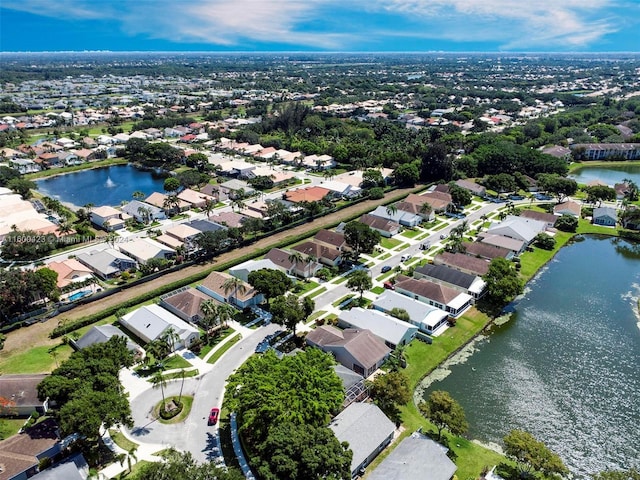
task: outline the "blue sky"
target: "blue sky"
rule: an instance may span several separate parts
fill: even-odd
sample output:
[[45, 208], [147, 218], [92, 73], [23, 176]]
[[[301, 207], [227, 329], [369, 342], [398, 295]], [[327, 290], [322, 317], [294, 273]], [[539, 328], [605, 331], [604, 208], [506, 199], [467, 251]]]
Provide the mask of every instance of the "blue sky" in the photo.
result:
[[640, 52], [640, 0], [2, 0], [0, 4], [0, 51], [51, 51], [74, 50], [149, 51], [374, 51], [424, 52], [428, 51], [617, 52]]

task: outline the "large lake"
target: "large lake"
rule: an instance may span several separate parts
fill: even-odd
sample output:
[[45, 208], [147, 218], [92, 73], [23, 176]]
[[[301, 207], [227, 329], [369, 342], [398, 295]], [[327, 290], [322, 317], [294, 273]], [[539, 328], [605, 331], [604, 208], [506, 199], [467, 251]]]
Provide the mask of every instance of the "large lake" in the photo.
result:
[[569, 176], [581, 184], [586, 184], [595, 180], [600, 180], [608, 185], [612, 186], [617, 183], [621, 183], [623, 179], [627, 178], [633, 180], [636, 184], [640, 185], [640, 165], [627, 165], [628, 166], [605, 167], [585, 167], [571, 173]]
[[101, 168], [81, 171], [62, 175], [36, 181], [40, 193], [68, 204], [72, 204], [78, 207], [91, 203], [97, 206], [111, 205], [116, 206], [122, 202], [131, 200], [133, 192], [140, 191], [148, 195], [156, 191], [163, 193], [164, 177], [148, 171], [144, 171], [128, 165], [117, 165]]
[[574, 243], [563, 248], [529, 285], [510, 321], [494, 328], [491, 334], [479, 340], [469, 352], [458, 356], [457, 362], [434, 373], [431, 378], [446, 378], [434, 381], [425, 393], [435, 389], [448, 391], [462, 404], [470, 424], [469, 436], [483, 441], [500, 443], [502, 438], [509, 430], [517, 428], [529, 431], [559, 454], [574, 473], [584, 475], [608, 469], [620, 469], [640, 465], [640, 327], [636, 312], [640, 278], [640, 246], [609, 238], [588, 237], [583, 241]]

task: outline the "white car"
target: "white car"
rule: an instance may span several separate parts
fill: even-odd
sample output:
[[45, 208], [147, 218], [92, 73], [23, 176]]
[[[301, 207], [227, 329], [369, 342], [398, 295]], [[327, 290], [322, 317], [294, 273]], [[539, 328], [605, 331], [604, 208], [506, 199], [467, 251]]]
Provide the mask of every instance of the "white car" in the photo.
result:
[[404, 262], [412, 258], [412, 255], [408, 254], [401, 256], [401, 262]]

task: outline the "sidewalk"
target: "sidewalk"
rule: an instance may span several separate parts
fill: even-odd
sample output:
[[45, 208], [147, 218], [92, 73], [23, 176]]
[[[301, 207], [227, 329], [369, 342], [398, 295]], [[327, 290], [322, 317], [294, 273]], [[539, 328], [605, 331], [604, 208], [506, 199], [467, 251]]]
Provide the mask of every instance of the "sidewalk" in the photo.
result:
[[[116, 444], [111, 437], [107, 429], [102, 434], [102, 439], [105, 445], [117, 455], [125, 455], [122, 464], [118, 461], [112, 463], [101, 470], [98, 476], [99, 479], [110, 479], [128, 470], [127, 452]], [[139, 444], [129, 437], [124, 429], [119, 432], [124, 435], [127, 439], [138, 445], [131, 456], [131, 462], [132, 466], [141, 461], [156, 462], [163, 461], [161, 457], [154, 455], [170, 446], [166, 445], [152, 444]]]

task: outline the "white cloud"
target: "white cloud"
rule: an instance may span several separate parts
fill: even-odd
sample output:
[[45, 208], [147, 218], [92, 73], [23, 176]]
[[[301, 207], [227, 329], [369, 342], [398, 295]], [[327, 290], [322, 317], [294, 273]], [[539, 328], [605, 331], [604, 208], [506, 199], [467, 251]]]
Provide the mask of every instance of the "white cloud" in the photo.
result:
[[389, 13], [409, 17], [415, 17], [417, 22], [428, 23], [429, 31], [420, 35], [432, 38], [445, 38], [449, 40], [501, 42], [504, 49], [542, 47], [568, 47], [572, 49], [590, 44], [617, 30], [611, 14], [615, 11], [613, 0], [540, 0], [533, 2], [524, 2], [520, 0], [392, 0], [385, 2], [378, 2], [378, 7]]

